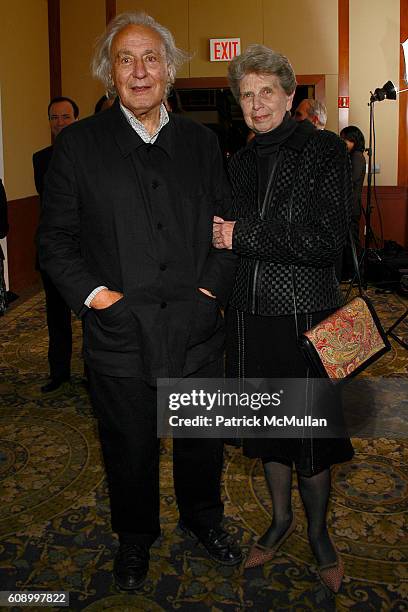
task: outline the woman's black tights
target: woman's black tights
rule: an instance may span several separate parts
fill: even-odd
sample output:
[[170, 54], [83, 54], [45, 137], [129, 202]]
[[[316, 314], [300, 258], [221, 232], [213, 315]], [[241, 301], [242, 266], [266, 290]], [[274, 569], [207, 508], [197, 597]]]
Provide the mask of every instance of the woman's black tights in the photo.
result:
[[[298, 483], [300, 495], [305, 509], [308, 523], [308, 536], [311, 547], [319, 566], [329, 565], [336, 562], [336, 553], [329, 537], [326, 521], [327, 510], [331, 485], [330, 470], [326, 469], [310, 477], [298, 475]], [[273, 462], [268, 462], [263, 464], [265, 476], [272, 499], [273, 511], [273, 517], [271, 525], [259, 540], [260, 544], [271, 548], [278, 542], [291, 524], [293, 516], [291, 498], [292, 468], [284, 464]]]
[[273, 511], [272, 523], [268, 529], [259, 540], [259, 544], [271, 548], [278, 543], [291, 524], [293, 517], [291, 498], [292, 468], [280, 463], [274, 462], [268, 462], [263, 465], [266, 480], [272, 501]]

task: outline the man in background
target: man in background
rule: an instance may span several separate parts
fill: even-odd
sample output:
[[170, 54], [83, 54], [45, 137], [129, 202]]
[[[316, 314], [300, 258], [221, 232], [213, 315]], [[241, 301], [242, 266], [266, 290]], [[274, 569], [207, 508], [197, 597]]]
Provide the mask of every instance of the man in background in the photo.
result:
[[327, 109], [325, 105], [317, 100], [313, 99], [303, 99], [295, 110], [294, 118], [298, 121], [302, 121], [306, 119], [310, 121], [316, 128], [321, 130], [325, 129], [327, 121]]
[[[70, 379], [70, 374], [72, 346], [71, 310], [62, 297], [47, 273], [40, 268], [41, 275], [45, 293], [46, 301], [47, 324], [49, 337], [48, 359], [50, 381], [40, 388], [45, 393], [54, 391], [60, 387], [62, 383]], [[53, 141], [64, 128], [77, 120], [79, 113], [78, 105], [68, 97], [56, 97], [51, 100], [48, 107], [48, 117]], [[54, 144], [33, 154], [34, 179], [36, 188], [42, 203], [46, 173], [53, 153]]]

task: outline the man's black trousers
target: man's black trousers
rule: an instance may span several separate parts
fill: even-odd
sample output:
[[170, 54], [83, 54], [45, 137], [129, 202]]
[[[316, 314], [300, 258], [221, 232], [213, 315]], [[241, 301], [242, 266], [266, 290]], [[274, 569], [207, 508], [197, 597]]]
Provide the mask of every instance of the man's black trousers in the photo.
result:
[[70, 309], [53, 283], [50, 278], [45, 272], [41, 271], [41, 275], [45, 293], [46, 301], [47, 324], [48, 328], [49, 338], [48, 358], [49, 364], [50, 378], [61, 381], [70, 379], [70, 373], [72, 349], [72, 334], [71, 313]]
[[[89, 368], [88, 376], [91, 399], [98, 421], [100, 438], [110, 492], [112, 530], [118, 533], [122, 542], [143, 542], [150, 546], [160, 534], [159, 506], [159, 443], [156, 430], [156, 389], [137, 378], [123, 378], [104, 376]], [[220, 485], [223, 456], [223, 444], [221, 439], [173, 439], [173, 468], [174, 484], [180, 517], [187, 526], [196, 529], [213, 527], [221, 522], [223, 514], [223, 506], [220, 495]], [[198, 378], [222, 378], [222, 359], [201, 369], [193, 375]]]

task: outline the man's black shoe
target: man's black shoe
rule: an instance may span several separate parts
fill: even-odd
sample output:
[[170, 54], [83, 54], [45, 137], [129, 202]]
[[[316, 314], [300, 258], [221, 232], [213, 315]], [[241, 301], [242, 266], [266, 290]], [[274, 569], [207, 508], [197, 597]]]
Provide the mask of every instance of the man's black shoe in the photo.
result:
[[69, 381], [69, 377], [68, 379], [51, 379], [48, 383], [41, 387], [41, 392], [43, 393], [47, 393], [55, 391], [65, 382]]
[[146, 578], [149, 567], [149, 550], [146, 546], [134, 544], [121, 543], [118, 551], [115, 557], [113, 571], [116, 587], [125, 591], [133, 591], [139, 589], [143, 584]]
[[219, 525], [213, 528], [196, 530], [190, 529], [180, 521], [179, 524], [180, 529], [203, 545], [207, 552], [209, 557], [214, 561], [223, 565], [232, 566], [240, 564], [243, 558], [242, 553], [238, 545], [226, 531]]

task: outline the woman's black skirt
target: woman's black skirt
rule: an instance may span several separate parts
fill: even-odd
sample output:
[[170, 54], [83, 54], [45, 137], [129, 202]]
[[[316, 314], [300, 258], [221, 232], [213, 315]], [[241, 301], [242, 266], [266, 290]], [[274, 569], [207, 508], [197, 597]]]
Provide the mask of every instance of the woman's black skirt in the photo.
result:
[[[312, 376], [298, 343], [295, 319], [294, 315], [278, 316], [269, 316], [253, 315], [230, 308], [226, 314], [227, 335], [226, 374], [227, 378], [308, 378]], [[277, 438], [247, 439], [243, 440], [243, 451], [246, 456], [262, 458], [263, 462], [274, 461], [291, 466], [295, 463], [297, 471], [302, 475], [309, 476], [318, 473], [334, 464], [350, 460], [354, 453], [349, 438], [313, 438], [309, 436], [302, 439], [294, 438]], [[298, 315], [298, 333], [302, 333], [329, 315], [333, 310]], [[342, 401], [339, 392], [336, 401]]]

